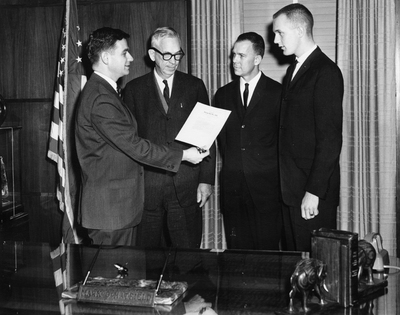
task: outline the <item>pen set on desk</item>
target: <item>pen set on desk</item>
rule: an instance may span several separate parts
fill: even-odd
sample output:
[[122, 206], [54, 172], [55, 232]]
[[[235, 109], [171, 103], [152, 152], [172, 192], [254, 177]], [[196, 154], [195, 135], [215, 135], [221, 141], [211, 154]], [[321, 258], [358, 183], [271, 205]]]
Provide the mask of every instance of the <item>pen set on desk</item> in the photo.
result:
[[103, 243], [101, 243], [98, 248], [95, 255], [92, 260], [88, 270], [85, 278], [82, 285], [85, 285], [92, 270], [99, 254], [102, 244]]
[[157, 282], [155, 294], [157, 295], [159, 291], [161, 284], [165, 271], [169, 258], [170, 257], [172, 248], [170, 248], [168, 252], [168, 254], [165, 260], [162, 271], [161, 272], [158, 282]]

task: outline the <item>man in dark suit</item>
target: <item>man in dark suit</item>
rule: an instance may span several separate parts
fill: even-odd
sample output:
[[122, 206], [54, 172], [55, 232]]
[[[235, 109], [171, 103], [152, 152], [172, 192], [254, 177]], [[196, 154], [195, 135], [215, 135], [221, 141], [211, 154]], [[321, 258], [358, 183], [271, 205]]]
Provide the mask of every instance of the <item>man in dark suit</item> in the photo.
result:
[[[186, 149], [188, 145], [174, 140], [197, 102], [209, 104], [208, 94], [203, 81], [193, 76], [177, 71], [180, 60], [185, 56], [181, 48], [181, 41], [178, 33], [170, 27], [160, 27], [151, 35], [151, 46], [148, 51], [148, 55], [155, 65], [153, 71], [128, 83], [124, 90], [124, 100], [138, 122], [138, 135], [155, 143], [162, 144], [175, 149]], [[145, 167], [145, 208], [143, 217], [139, 227], [138, 241], [140, 246], [151, 247], [157, 247], [163, 245], [178, 247], [199, 248], [201, 243], [202, 231], [202, 208], [212, 191], [211, 187], [215, 180], [215, 150], [213, 146], [210, 151], [210, 156], [197, 166], [183, 163], [177, 173], [155, 168], [150, 165]]]
[[82, 187], [79, 216], [81, 225], [88, 229], [88, 234], [94, 244], [115, 245], [135, 245], [135, 228], [140, 221], [143, 208], [144, 195], [143, 168], [141, 163], [173, 172], [177, 172], [181, 165], [181, 161], [185, 160], [198, 164], [209, 152], [200, 154], [195, 147], [188, 150], [169, 148], [152, 144], [147, 140], [139, 138], [137, 134], [137, 123], [129, 110], [120, 98], [117, 92], [117, 79], [129, 73], [129, 67], [133, 59], [129, 52], [127, 41], [129, 35], [119, 29], [101, 28], [91, 34], [88, 46], [88, 56], [91, 62], [94, 72], [85, 86], [82, 92], [76, 115], [76, 142], [78, 158], [81, 168]]
[[300, 4], [289, 4], [273, 15], [274, 42], [280, 46], [285, 56], [295, 55], [297, 64], [289, 67], [283, 84], [280, 125], [279, 151], [281, 184], [283, 200], [288, 207], [284, 212], [284, 223], [287, 246], [289, 250], [311, 251], [311, 232], [322, 227], [335, 229], [337, 209], [339, 202], [339, 194], [340, 178], [339, 159], [342, 143], [342, 118], [343, 78], [340, 70], [334, 62], [327, 57], [315, 43], [313, 39], [313, 17], [310, 11], [304, 6]]
[[277, 144], [281, 85], [263, 74], [259, 69], [264, 54], [265, 46], [263, 38], [258, 33], [248, 32], [240, 35], [234, 45], [232, 52], [233, 69], [238, 78], [218, 90], [215, 96], [215, 106], [232, 111], [219, 136], [220, 151], [223, 159], [221, 177], [222, 199], [222, 208], [228, 248], [239, 249], [265, 249], [278, 250], [281, 233], [281, 211], [278, 169]]

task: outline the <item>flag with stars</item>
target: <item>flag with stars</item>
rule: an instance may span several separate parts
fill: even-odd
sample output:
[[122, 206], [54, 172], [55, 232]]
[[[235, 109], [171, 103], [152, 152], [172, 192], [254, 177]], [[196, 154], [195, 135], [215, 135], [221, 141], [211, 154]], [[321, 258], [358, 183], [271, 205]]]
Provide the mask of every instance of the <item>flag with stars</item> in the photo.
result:
[[48, 157], [57, 163], [58, 178], [57, 197], [60, 209], [64, 214], [63, 216], [62, 241], [68, 243], [80, 243], [79, 237], [77, 232], [75, 219], [78, 200], [79, 184], [79, 177], [78, 162], [76, 157], [74, 137], [74, 115], [75, 107], [80, 93], [86, 81], [86, 77], [81, 55], [82, 45], [78, 16], [76, 0], [66, 0], [65, 15], [60, 42], [57, 77], [53, 105], [53, 113], [49, 140]]

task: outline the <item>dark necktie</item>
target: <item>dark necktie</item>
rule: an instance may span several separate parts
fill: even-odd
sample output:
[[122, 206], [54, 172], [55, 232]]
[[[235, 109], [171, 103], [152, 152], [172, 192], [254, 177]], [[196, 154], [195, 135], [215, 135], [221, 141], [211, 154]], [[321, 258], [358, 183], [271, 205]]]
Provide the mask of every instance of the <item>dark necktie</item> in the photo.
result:
[[118, 84], [117, 87], [117, 92], [119, 97], [122, 97], [122, 90], [120, 86]]
[[163, 80], [163, 82], [165, 85], [165, 87], [163, 93], [165, 99], [168, 105], [169, 101], [169, 94], [170, 96], [168, 84], [167, 80]]
[[294, 72], [298, 62], [296, 58], [293, 63], [290, 66], [288, 70], [287, 77], [287, 87], [291, 86], [290, 85], [291, 80], [292, 82], [293, 74]]
[[248, 96], [249, 92], [248, 88], [249, 84], [247, 82], [245, 85], [245, 89], [243, 93], [243, 101], [244, 109], [247, 109]]

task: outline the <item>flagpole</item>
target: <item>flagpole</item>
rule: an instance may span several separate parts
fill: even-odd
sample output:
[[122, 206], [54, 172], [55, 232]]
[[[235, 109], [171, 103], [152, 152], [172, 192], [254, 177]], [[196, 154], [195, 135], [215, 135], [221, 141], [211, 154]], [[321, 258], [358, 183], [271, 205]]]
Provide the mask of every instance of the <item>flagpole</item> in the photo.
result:
[[[69, 176], [68, 163], [65, 158], [65, 195], [65, 209], [64, 216], [63, 220], [68, 219], [71, 227], [75, 243], [78, 244], [80, 243], [74, 224], [73, 219], [68, 213], [68, 208], [72, 211], [73, 208], [71, 202], [70, 189]], [[67, 110], [68, 102], [67, 104], [68, 92], [69, 70], [69, 63], [70, 62], [66, 62], [65, 66], [64, 83], [64, 98], [63, 115], [64, 119], [63, 130], [64, 139], [63, 144], [64, 156], [68, 158], [68, 146], [69, 142], [67, 136], [68, 138], [67, 123]], [[66, 45], [65, 60], [69, 61], [69, 50], [68, 48], [70, 44], [69, 42], [70, 40], [70, 14], [71, 0], [66, 0], [66, 21], [67, 19], [66, 28]]]

